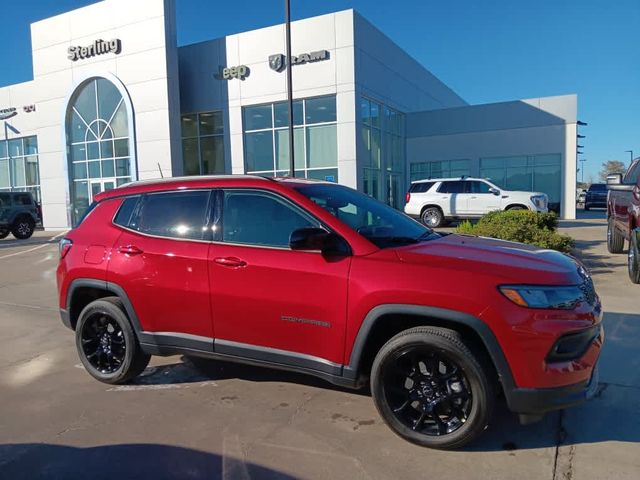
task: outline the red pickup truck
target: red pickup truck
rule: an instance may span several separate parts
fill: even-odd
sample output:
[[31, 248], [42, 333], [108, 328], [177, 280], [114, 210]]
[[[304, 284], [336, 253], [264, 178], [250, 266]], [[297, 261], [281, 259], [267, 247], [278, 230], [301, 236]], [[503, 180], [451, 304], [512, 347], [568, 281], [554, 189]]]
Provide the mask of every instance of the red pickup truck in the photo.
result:
[[640, 158], [637, 158], [630, 166], [626, 174], [612, 174], [607, 177], [608, 194], [607, 207], [608, 228], [607, 233], [607, 245], [610, 253], [622, 253], [625, 240], [629, 240], [628, 259], [628, 269], [631, 282], [640, 284]]

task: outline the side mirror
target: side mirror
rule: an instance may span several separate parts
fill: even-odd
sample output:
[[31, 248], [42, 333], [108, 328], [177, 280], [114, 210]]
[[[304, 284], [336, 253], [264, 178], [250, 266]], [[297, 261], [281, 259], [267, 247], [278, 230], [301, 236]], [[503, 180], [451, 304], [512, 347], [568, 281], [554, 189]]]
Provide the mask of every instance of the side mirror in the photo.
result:
[[622, 174], [618, 173], [614, 173], [616, 174], [611, 174], [607, 175], [607, 185], [618, 185], [622, 184]]
[[489, 188], [489, 192], [495, 195], [500, 195], [501, 191], [495, 188], [491, 187]]
[[319, 251], [324, 254], [348, 255], [350, 250], [344, 241], [337, 235], [321, 228], [309, 227], [305, 227], [293, 231], [290, 236], [289, 245], [292, 250], [305, 251]]

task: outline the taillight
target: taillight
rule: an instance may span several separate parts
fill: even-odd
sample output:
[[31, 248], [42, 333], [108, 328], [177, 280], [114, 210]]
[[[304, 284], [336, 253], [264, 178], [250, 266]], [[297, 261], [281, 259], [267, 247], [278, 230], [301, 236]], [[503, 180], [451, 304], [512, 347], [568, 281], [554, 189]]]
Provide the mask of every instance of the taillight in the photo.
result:
[[410, 192], [407, 192], [406, 195], [405, 199], [405, 203], [409, 203], [410, 201], [411, 196]]
[[73, 244], [72, 240], [71, 240], [67, 238], [62, 238], [59, 243], [59, 249], [60, 259], [63, 259], [67, 254], [70, 250]]

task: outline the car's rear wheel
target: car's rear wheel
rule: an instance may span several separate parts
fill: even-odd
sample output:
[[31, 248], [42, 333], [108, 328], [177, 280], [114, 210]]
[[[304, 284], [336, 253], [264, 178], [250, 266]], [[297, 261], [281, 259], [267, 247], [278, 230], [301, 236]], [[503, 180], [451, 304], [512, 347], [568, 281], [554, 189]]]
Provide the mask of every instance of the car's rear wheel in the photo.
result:
[[422, 212], [421, 216], [421, 220], [423, 224], [430, 228], [437, 228], [444, 225], [445, 221], [444, 216], [442, 210], [438, 207], [428, 207]]
[[34, 220], [30, 217], [26, 216], [22, 216], [17, 218], [12, 227], [11, 232], [16, 239], [26, 239], [30, 238], [33, 234], [35, 229], [35, 224]]
[[149, 363], [150, 357], [141, 350], [135, 334], [125, 313], [123, 305], [117, 297], [107, 297], [92, 302], [82, 310], [76, 328], [76, 345], [81, 362], [89, 373], [99, 381], [110, 384], [117, 384], [124, 383], [140, 374]]
[[607, 248], [610, 253], [622, 253], [624, 246], [624, 236], [619, 232], [615, 229], [613, 217], [609, 217], [608, 221], [607, 230]]
[[462, 341], [457, 333], [447, 329], [428, 327], [417, 327], [402, 332], [394, 337], [381, 348], [374, 361], [371, 376], [371, 388], [375, 404], [384, 421], [396, 434], [413, 443], [423, 446], [442, 449], [459, 448], [473, 440], [485, 430], [490, 418], [495, 396], [492, 382], [476, 356]]
[[628, 270], [629, 276], [631, 281], [636, 284], [640, 284], [640, 244], [639, 246], [640, 238], [640, 230], [636, 229], [631, 231], [629, 251], [628, 252]]

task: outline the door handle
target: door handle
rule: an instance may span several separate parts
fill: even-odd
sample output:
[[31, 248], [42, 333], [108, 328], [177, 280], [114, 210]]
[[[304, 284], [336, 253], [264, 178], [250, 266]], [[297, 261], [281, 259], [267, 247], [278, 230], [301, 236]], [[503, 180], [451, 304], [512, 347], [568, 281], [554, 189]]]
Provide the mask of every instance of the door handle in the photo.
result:
[[118, 252], [121, 253], [131, 255], [135, 255], [142, 254], [143, 250], [134, 245], [125, 245], [127, 246], [122, 246], [118, 247]]
[[227, 267], [236, 268], [245, 267], [248, 263], [236, 257], [218, 257], [213, 260], [218, 264]]

